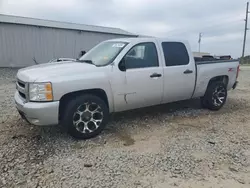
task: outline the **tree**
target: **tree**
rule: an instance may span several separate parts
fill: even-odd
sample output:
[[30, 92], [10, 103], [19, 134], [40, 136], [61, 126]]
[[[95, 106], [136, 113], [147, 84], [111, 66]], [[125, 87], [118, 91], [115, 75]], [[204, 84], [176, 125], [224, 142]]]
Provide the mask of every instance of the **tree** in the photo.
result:
[[240, 64], [250, 64], [250, 55], [246, 56], [244, 58], [240, 58]]

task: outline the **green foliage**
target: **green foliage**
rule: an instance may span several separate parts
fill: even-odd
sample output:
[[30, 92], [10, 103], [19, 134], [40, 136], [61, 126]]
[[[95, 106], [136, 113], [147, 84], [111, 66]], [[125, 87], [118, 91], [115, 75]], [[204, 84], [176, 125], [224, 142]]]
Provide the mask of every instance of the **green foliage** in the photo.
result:
[[240, 58], [240, 64], [250, 64], [250, 55], [248, 56], [243, 57], [245, 58]]

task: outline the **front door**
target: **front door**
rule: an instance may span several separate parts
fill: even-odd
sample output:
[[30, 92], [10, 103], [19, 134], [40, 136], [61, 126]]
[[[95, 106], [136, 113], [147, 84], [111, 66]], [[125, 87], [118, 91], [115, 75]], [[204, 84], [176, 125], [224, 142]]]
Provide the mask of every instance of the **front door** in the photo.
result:
[[155, 43], [151, 42], [143, 43], [138, 44], [131, 48], [129, 52], [125, 55], [124, 60], [126, 68], [125, 77], [126, 82], [125, 87], [124, 99], [126, 103], [126, 110], [131, 109], [149, 106], [159, 104], [162, 102], [163, 96], [163, 68], [159, 64], [159, 62], [156, 48]]

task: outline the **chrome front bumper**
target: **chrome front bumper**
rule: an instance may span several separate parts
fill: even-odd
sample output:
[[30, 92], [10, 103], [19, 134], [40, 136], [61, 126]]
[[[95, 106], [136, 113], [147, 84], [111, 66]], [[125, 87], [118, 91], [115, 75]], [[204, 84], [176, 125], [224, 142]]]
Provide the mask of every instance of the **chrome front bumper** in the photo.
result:
[[58, 124], [59, 110], [59, 101], [51, 102], [25, 102], [25, 100], [19, 95], [18, 91], [16, 91], [14, 99], [15, 99], [16, 107], [22, 117], [24, 118], [30, 123], [34, 125], [37, 125], [41, 126], [46, 125], [56, 125]]

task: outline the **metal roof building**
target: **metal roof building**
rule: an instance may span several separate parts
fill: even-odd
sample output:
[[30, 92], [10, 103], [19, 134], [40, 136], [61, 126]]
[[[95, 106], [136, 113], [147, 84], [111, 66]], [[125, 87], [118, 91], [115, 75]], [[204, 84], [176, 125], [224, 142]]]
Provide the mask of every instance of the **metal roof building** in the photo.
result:
[[113, 28], [89, 25], [78, 24], [45, 20], [14, 16], [4, 15], [0, 14], [0, 67], [23, 67], [33, 65], [37, 63], [45, 63], [54, 58], [64, 57], [71, 58], [77, 58], [81, 50], [88, 50], [100, 42], [108, 39], [126, 37], [136, 37], [138, 36], [118, 28]]

